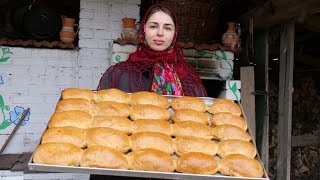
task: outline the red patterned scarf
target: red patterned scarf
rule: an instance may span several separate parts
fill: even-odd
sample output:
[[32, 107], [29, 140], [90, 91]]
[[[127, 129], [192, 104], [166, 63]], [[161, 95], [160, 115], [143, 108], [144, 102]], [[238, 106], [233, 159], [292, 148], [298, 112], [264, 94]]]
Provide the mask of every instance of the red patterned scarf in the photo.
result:
[[[199, 76], [195, 70], [187, 62], [184, 56], [182, 51], [176, 42], [176, 34], [171, 45], [167, 50], [159, 52], [160, 51], [154, 51], [145, 44], [141, 43], [137, 46], [137, 50], [129, 55], [128, 61], [121, 62], [110, 67], [105, 73], [101, 79], [98, 88], [99, 89], [106, 87], [115, 88], [123, 87], [123, 83], [125, 80], [128, 81], [127, 87], [121, 88], [129, 92], [146, 90], [148, 91], [152, 91], [152, 84], [154, 76], [154, 69], [155, 65], [159, 65], [163, 67], [167, 66], [169, 64], [172, 66], [180, 81], [182, 86], [183, 94], [187, 96], [208, 96]], [[141, 23], [140, 28], [140, 34], [141, 42], [144, 42], [144, 27], [146, 22], [146, 18], [145, 16]], [[171, 8], [166, 5], [161, 4], [157, 4], [150, 7], [146, 14], [155, 7], [160, 6], [165, 6], [173, 12]], [[178, 32], [178, 24], [176, 21], [176, 32]], [[111, 83], [106, 86], [104, 83], [105, 82]]]

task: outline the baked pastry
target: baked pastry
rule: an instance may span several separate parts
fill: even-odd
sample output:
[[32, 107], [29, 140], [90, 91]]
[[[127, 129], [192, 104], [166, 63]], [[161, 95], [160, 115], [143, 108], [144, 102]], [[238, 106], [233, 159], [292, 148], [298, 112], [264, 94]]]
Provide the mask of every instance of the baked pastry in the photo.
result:
[[132, 132], [132, 130], [133, 122], [126, 117], [116, 116], [106, 116], [98, 115], [93, 117], [92, 127], [106, 127], [122, 131], [126, 133], [127, 134], [131, 134]]
[[206, 111], [207, 107], [203, 100], [202, 99], [197, 97], [183, 96], [184, 97], [180, 97], [174, 98], [171, 102], [171, 107], [176, 111], [180, 109], [192, 109], [197, 111], [204, 112]]
[[94, 128], [88, 129], [87, 134], [87, 146], [90, 147], [98, 145], [105, 146], [113, 148], [122, 152], [127, 152], [130, 148], [130, 140], [129, 138], [124, 132], [110, 128], [107, 128], [101, 127], [99, 128]]
[[238, 104], [236, 104], [233, 100], [223, 99], [216, 99], [213, 104], [209, 107], [207, 111], [212, 114], [220, 113], [224, 112], [233, 114], [239, 116], [243, 115], [241, 109]]
[[109, 88], [111, 89], [106, 89], [98, 90], [95, 95], [95, 101], [98, 102], [107, 101], [111, 101], [115, 102], [128, 104], [129, 102], [129, 94], [121, 90], [114, 88]]
[[184, 173], [199, 174], [214, 174], [217, 172], [218, 168], [218, 164], [213, 156], [199, 152], [191, 152], [186, 154], [179, 157], [176, 162], [176, 171]]
[[127, 155], [127, 158], [129, 162], [129, 169], [134, 170], [152, 171], [167, 172], [173, 172], [175, 168], [174, 160], [173, 160], [171, 156], [162, 151], [150, 148], [146, 148], [146, 149], [137, 150], [132, 152]]
[[222, 158], [230, 154], [241, 154], [246, 156], [250, 158], [255, 158], [256, 154], [257, 154], [256, 147], [250, 142], [238, 139], [231, 139], [227, 140], [222, 140], [218, 145], [218, 150], [217, 154]]
[[115, 116], [129, 117], [131, 108], [128, 104], [113, 102], [109, 101], [105, 101], [103, 102], [99, 102], [94, 105], [95, 114], [98, 115]]
[[136, 133], [130, 136], [131, 142], [131, 150], [134, 151], [146, 148], [151, 148], [160, 150], [168, 154], [173, 154], [174, 152], [174, 145], [173, 141], [171, 137], [165, 134], [157, 132], [138, 132], [140, 133]]
[[190, 152], [200, 152], [206, 154], [208, 154], [212, 156], [216, 155], [218, 149], [218, 145], [214, 142], [212, 140], [189, 136], [179, 136], [174, 139], [175, 149], [175, 153], [179, 156], [181, 156]]
[[204, 124], [208, 124], [210, 119], [208, 115], [202, 112], [197, 111], [192, 109], [182, 109], [175, 111], [172, 119], [173, 119], [174, 122], [190, 121], [199, 122]]
[[246, 141], [251, 141], [252, 138], [251, 137], [247, 132], [236, 126], [230, 125], [220, 125], [213, 128], [212, 132], [215, 138], [215, 139], [220, 140], [236, 139], [240, 139]]
[[62, 99], [77, 98], [81, 98], [89, 100], [87, 101], [92, 101], [94, 99], [94, 95], [95, 93], [91, 90], [87, 89], [75, 88], [69, 88], [62, 90], [61, 94], [62, 98]]
[[206, 139], [212, 139], [213, 137], [212, 131], [210, 127], [209, 126], [198, 122], [188, 121], [184, 121], [182, 122], [174, 123], [173, 126], [173, 132], [174, 136], [191, 136], [198, 137]]
[[86, 99], [80, 98], [73, 98], [69, 99], [64, 99], [59, 101], [56, 106], [55, 112], [60, 112], [72, 110], [80, 110], [90, 113], [88, 114], [93, 114], [93, 107], [91, 103], [91, 102]]
[[86, 131], [87, 130], [74, 127], [58, 127], [54, 128], [51, 128], [46, 130], [43, 134], [41, 139], [41, 143], [55, 142], [68, 143], [75, 145], [81, 148], [87, 147], [86, 146]]
[[168, 109], [170, 105], [168, 99], [165, 97], [161, 95], [154, 92], [142, 91], [138, 92], [136, 92], [131, 94], [130, 99], [130, 104], [133, 106], [140, 104], [150, 104], [156, 106], [162, 107]]
[[236, 176], [243, 177], [258, 178], [262, 178], [264, 174], [263, 168], [259, 161], [247, 157], [243, 155], [237, 154], [232, 154], [222, 158], [219, 162], [219, 167], [220, 165], [219, 171], [221, 174], [226, 175]]
[[103, 168], [122, 169], [128, 169], [128, 162], [125, 155], [117, 150], [114, 149], [109, 147], [101, 146], [94, 146], [86, 149], [84, 153], [80, 162], [80, 166], [85, 167], [94, 167]]
[[92, 123], [92, 117], [88, 112], [77, 110], [71, 110], [69, 111], [59, 112], [55, 112], [51, 117], [49, 121], [48, 126], [49, 128], [58, 127], [64, 127], [71, 126], [80, 128], [85, 129], [90, 128]]
[[247, 123], [245, 119], [240, 116], [237, 116], [230, 113], [217, 113], [213, 115], [211, 119], [212, 124], [216, 126], [221, 125], [232, 125], [237, 126], [244, 130], [245, 132], [247, 129]]
[[48, 143], [40, 144], [36, 149], [33, 157], [33, 161], [34, 163], [43, 164], [55, 165], [70, 166], [79, 166], [80, 161], [83, 153], [82, 149], [72, 144], [68, 143], [59, 143], [51, 142], [53, 143]]
[[133, 121], [133, 126], [132, 131], [133, 133], [144, 132], [148, 131], [151, 132], [159, 132], [172, 136], [173, 134], [172, 123], [171, 125], [168, 121], [160, 120], [145, 119], [145, 120], [140, 119], [140, 120]]
[[146, 119], [148, 119], [169, 120], [170, 116], [170, 113], [164, 108], [152, 105], [135, 105], [132, 109], [130, 116], [131, 120]]

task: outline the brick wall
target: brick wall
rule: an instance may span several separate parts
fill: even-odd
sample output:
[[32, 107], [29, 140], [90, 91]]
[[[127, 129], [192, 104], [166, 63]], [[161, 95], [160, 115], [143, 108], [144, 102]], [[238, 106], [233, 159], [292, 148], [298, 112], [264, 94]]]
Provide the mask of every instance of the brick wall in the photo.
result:
[[0, 48], [10, 52], [4, 55], [10, 59], [0, 59], [0, 145], [1, 147], [15, 126], [13, 122], [14, 116], [21, 115], [15, 110], [31, 108], [29, 119], [16, 133], [4, 153], [12, 153], [33, 152], [42, 134], [46, 127], [50, 116], [53, 112], [56, 104], [60, 97], [61, 90], [68, 87], [76, 87], [92, 89], [96, 89], [101, 76], [106, 69], [110, 65], [111, 49], [113, 40], [119, 38], [122, 28], [122, 23], [121, 19], [124, 17], [132, 17], [139, 20], [139, 8], [140, 0], [81, 0], [80, 11], [80, 17], [79, 48], [74, 50], [40, 49], [32, 48], [2, 47]]

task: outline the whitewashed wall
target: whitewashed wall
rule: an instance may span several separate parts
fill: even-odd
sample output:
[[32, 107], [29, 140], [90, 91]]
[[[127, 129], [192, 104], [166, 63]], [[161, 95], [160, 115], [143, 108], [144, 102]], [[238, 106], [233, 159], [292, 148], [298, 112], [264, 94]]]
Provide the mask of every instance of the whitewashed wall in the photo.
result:
[[[56, 104], [59, 99], [61, 90], [68, 87], [76, 87], [92, 89], [96, 89], [99, 81], [102, 74], [110, 64], [109, 59], [111, 57], [110, 50], [113, 40], [119, 38], [122, 27], [121, 19], [124, 17], [132, 17], [139, 20], [139, 10], [140, 0], [80, 0], [81, 4], [80, 17], [79, 50], [68, 50], [46, 49], [26, 48], [8, 47], [13, 54], [8, 54], [9, 59], [4, 62], [0, 62], [0, 94], [4, 100], [4, 105], [11, 109], [0, 109], [0, 124], [4, 121], [10, 119], [9, 113], [14, 111], [15, 107], [19, 106], [24, 108], [31, 107], [30, 120], [17, 131], [4, 153], [12, 153], [33, 152], [37, 145], [42, 133], [46, 128], [49, 117], [53, 112]], [[12, 123], [7, 127], [0, 130], [0, 146], [2, 146], [12, 130], [16, 125]]]

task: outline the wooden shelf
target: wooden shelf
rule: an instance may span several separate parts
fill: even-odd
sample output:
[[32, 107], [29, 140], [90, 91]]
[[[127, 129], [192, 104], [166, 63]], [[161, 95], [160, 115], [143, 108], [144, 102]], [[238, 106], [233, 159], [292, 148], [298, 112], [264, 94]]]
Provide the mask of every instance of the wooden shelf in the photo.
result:
[[[197, 50], [207, 50], [211, 51], [218, 50], [226, 51], [230, 51], [237, 54], [241, 52], [242, 48], [241, 47], [237, 47], [232, 49], [228, 47], [226, 47], [220, 44], [197, 44], [190, 42], [189, 43], [177, 42], [178, 45], [182, 48], [188, 49], [189, 48], [193, 48]], [[136, 45], [140, 43], [140, 40], [127, 40], [118, 38], [115, 42], [121, 45], [131, 44]]]
[[27, 40], [18, 39], [14, 39], [0, 38], [0, 45], [5, 46], [5, 45], [10, 46], [35, 47], [42, 47], [53, 48], [70, 49], [74, 49], [75, 47], [75, 45], [71, 43], [68, 43], [68, 44], [58, 41], [51, 41], [53, 42], [45, 41]]

